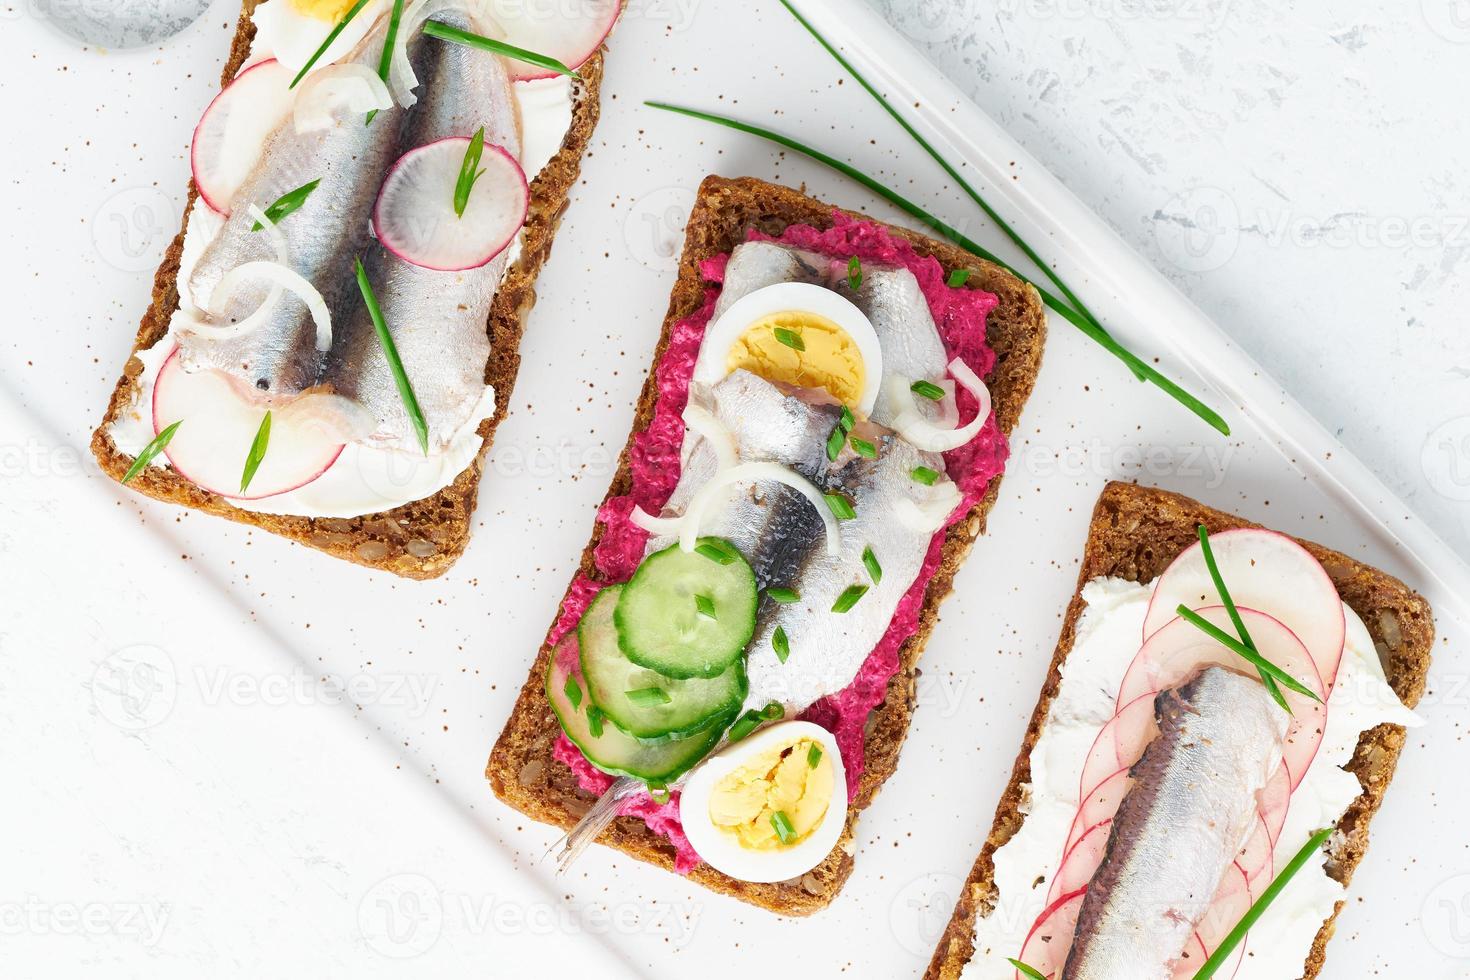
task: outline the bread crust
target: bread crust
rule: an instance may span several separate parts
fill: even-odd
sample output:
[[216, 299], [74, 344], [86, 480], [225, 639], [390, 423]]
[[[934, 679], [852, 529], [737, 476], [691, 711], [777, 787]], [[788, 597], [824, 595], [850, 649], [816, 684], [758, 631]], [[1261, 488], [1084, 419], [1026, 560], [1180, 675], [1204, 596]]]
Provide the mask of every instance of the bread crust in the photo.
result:
[[[558, 152], [531, 184], [530, 203], [519, 256], [507, 269], [493, 301], [487, 323], [491, 349], [484, 379], [496, 392], [494, 412], [477, 430], [485, 442], [473, 461], [450, 484], [433, 495], [387, 511], [350, 518], [314, 518], [256, 513], [235, 507], [222, 498], [185, 480], [169, 466], [146, 468], [127, 485], [154, 498], [261, 528], [341, 559], [417, 580], [441, 576], [463, 553], [471, 532], [471, 519], [487, 452], [509, 405], [520, 363], [519, 346], [528, 315], [535, 302], [534, 283], [547, 257], [600, 112], [599, 97], [605, 46], [578, 70], [583, 80], [575, 96], [571, 125]], [[176, 285], [188, 217], [198, 193], [191, 178], [182, 228], [167, 250], [155, 275], [151, 305], [143, 316], [132, 352], [91, 442], [92, 451], [104, 473], [120, 481], [135, 458], [119, 451], [107, 430], [132, 401], [143, 366], [136, 355], [163, 338], [179, 301]], [[250, 15], [260, 0], [244, 0], [232, 48], [221, 75], [222, 87], [233, 79], [248, 53], [255, 31]]]
[[[918, 628], [900, 649], [900, 667], [889, 685], [885, 700], [872, 716], [865, 743], [866, 765], [839, 843], [823, 862], [798, 880], [763, 885], [735, 880], [701, 863], [687, 876], [700, 885], [782, 914], [807, 915], [829, 905], [851, 872], [855, 821], [893, 771], [913, 712], [917, 660], [936, 622], [939, 604], [952, 588], [953, 577], [976, 537], [982, 533], [1001, 480], [998, 475], [981, 501], [945, 537], [941, 563], [926, 591]], [[796, 223], [830, 228], [835, 208], [793, 190], [750, 178], [732, 179], [710, 176], [703, 181], [688, 226], [677, 278], [653, 361], [655, 366], [667, 348], [673, 326], [704, 303], [705, 284], [698, 268], [703, 260], [732, 250], [752, 227], [773, 235]], [[551, 650], [544, 644], [489, 759], [486, 774], [500, 799], [538, 821], [570, 828], [594, 800], [579, 788], [569, 769], [551, 757], [559, 727], [545, 697], [542, 681]], [[970, 269], [969, 285], [995, 294], [1001, 302], [988, 319], [987, 340], [998, 356], [988, 381], [1000, 430], [1009, 436], [1035, 383], [1046, 332], [1045, 314], [1035, 289], [1012, 274], [951, 245], [891, 226], [885, 228], [911, 243], [919, 254], [934, 257], [947, 271]], [[674, 851], [666, 839], [632, 816], [616, 819], [599, 841], [645, 862], [672, 870]], [[637, 405], [631, 433], [607, 496], [626, 494], [631, 486], [629, 455], [633, 437], [652, 420], [658, 394], [651, 370]], [[597, 524], [581, 559], [580, 573], [600, 579], [592, 558], [603, 526]], [[843, 212], [866, 221], [874, 220], [855, 212]]]
[[[993, 857], [1023, 826], [1023, 786], [1030, 781], [1030, 756], [1061, 683], [1061, 668], [1074, 643], [1077, 625], [1086, 605], [1081, 594], [1084, 584], [1098, 576], [1115, 576], [1143, 584], [1157, 577], [1182, 551], [1197, 540], [1197, 527], [1202, 523], [1212, 532], [1260, 525], [1171, 492], [1113, 481], [1105, 487], [1095, 507], [1075, 592], [1068, 607], [1058, 644], [1009, 782], [998, 805], [993, 826], [962, 889], [953, 914], [925, 974], [926, 980], [953, 980], [974, 954], [974, 925], [977, 915], [990, 913], [996, 900]], [[1346, 604], [1363, 619], [1379, 651], [1390, 686], [1409, 708], [1417, 704], [1425, 687], [1434, 638], [1433, 614], [1427, 602], [1397, 578], [1311, 541], [1296, 539], [1322, 563]], [[1384, 723], [1362, 734], [1348, 769], [1356, 775], [1362, 790], [1338, 823], [1339, 832], [1325, 862], [1329, 875], [1346, 886], [1367, 849], [1369, 822], [1379, 807], [1407, 738], [1403, 727]], [[1319, 931], [1303, 968], [1303, 980], [1319, 976], [1341, 901]]]

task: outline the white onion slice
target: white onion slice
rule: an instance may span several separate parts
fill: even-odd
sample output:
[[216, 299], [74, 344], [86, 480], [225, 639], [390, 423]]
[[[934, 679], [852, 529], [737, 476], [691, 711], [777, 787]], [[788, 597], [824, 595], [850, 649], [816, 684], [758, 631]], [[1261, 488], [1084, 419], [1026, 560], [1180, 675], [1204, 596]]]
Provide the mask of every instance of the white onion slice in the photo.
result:
[[649, 514], [636, 504], [630, 514], [630, 520], [635, 526], [655, 535], [679, 535], [685, 523], [685, 517], [681, 516], [671, 517], [660, 517]]
[[469, 0], [416, 0], [406, 7], [400, 22], [400, 27], [390, 59], [388, 86], [393, 97], [401, 107], [408, 108], [416, 104], [418, 98], [412, 90], [420, 84], [407, 53], [408, 40], [417, 35], [425, 21], [445, 11], [464, 12], [476, 17], [482, 10], [484, 4]]
[[[244, 335], [259, 326], [281, 298], [283, 290], [279, 284], [273, 284], [266, 298], [251, 315], [237, 322], [228, 324], [215, 324], [203, 319], [191, 307], [188, 313], [181, 312], [185, 317], [189, 331], [199, 336], [215, 340], [226, 340]], [[247, 207], [248, 216], [262, 225], [262, 231], [269, 239], [274, 249], [277, 262], [284, 266], [289, 266], [289, 248], [284, 235], [270, 218], [255, 203]], [[216, 285], [207, 302], [213, 306], [215, 296], [227, 298], [220, 288], [224, 283], [223, 279]]]
[[922, 502], [903, 497], [894, 504], [895, 518], [916, 533], [928, 534], [938, 530], [944, 525], [957, 506], [962, 502], [963, 496], [952, 482], [947, 481], [935, 489], [942, 487], [940, 494]]
[[682, 417], [687, 429], [708, 441], [717, 459], [717, 469], [722, 470], [736, 465], [737, 461], [735, 445], [729, 430], [708, 410], [698, 405], [690, 404], [685, 407]]
[[910, 381], [897, 375], [890, 376], [887, 382], [889, 399], [898, 409], [892, 426], [900, 435], [919, 449], [935, 452], [944, 452], [965, 445], [978, 435], [992, 410], [992, 403], [989, 391], [977, 375], [958, 357], [948, 364], [948, 370], [958, 383], [975, 396], [979, 403], [977, 413], [970, 423], [962, 427], [943, 427], [923, 417], [915, 403]]
[[696, 546], [705, 511], [714, 503], [722, 490], [734, 483], [770, 481], [783, 484], [801, 493], [816, 509], [824, 524], [827, 554], [832, 557], [841, 553], [841, 539], [837, 521], [820, 490], [803, 476], [788, 467], [772, 462], [750, 462], [733, 466], [716, 473], [694, 496], [686, 510], [683, 526], [680, 530], [680, 545], [683, 551], [693, 551]]
[[331, 129], [336, 123], [338, 110], [345, 109], [356, 115], [393, 107], [394, 100], [382, 78], [364, 63], [335, 64], [313, 73], [302, 83], [293, 106], [294, 130], [299, 134]]
[[237, 323], [226, 325], [219, 325], [196, 320], [187, 328], [195, 334], [212, 339], [226, 339], [242, 335], [254, 329], [267, 318], [281, 289], [290, 291], [305, 303], [316, 325], [316, 349], [324, 352], [331, 347], [332, 331], [330, 314], [322, 296], [305, 278], [287, 266], [272, 261], [258, 260], [243, 263], [226, 273], [212, 291], [210, 299], [212, 304], [227, 298], [242, 281], [264, 279], [275, 286], [267, 300], [250, 315]]

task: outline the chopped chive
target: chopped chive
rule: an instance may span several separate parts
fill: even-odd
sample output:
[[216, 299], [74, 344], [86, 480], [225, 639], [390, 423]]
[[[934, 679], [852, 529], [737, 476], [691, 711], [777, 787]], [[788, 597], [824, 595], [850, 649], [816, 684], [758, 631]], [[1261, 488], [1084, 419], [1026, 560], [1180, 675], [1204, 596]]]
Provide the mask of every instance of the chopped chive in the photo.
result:
[[773, 632], [771, 641], [773, 650], [779, 662], [784, 664], [788, 659], [790, 652], [789, 641], [783, 627], [778, 625]]
[[[850, 178], [891, 203], [958, 246], [1005, 269], [1036, 288], [1044, 303], [1113, 356], [1124, 363], [1135, 375], [1157, 386], [1191, 412], [1224, 435], [1230, 435], [1230, 427], [1219, 414], [1121, 344], [1099, 324], [1083, 315], [1055, 295], [1040, 287], [1001, 258], [893, 190], [841, 160], [784, 135], [728, 117], [662, 102], [650, 100], [643, 103], [649, 107], [690, 117], [756, 136], [804, 155]], [[1004, 222], [996, 222], [1003, 228], [1007, 227]]]
[[958, 288], [964, 285], [968, 281], [973, 271], [964, 267], [953, 271], [949, 276], [947, 280], [947, 285], [952, 288]]
[[671, 792], [665, 783], [651, 782], [647, 784], [650, 797], [657, 803], [661, 805], [667, 804], [671, 798]]
[[171, 424], [161, 431], [148, 443], [131, 464], [121, 480], [121, 484], [127, 484], [148, 466], [151, 462], [170, 442], [181, 424], [182, 420], [178, 420]]
[[695, 552], [721, 565], [728, 565], [733, 563], [740, 557], [729, 544], [719, 539], [711, 538], [702, 540], [695, 548]]
[[914, 393], [928, 399], [937, 401], [942, 399], [945, 395], [945, 390], [936, 384], [926, 380], [919, 380], [912, 383], [910, 387]]
[[[1216, 562], [1206, 526], [1201, 524], [1197, 529], [1204, 559], [1211, 578], [1242, 643], [1254, 651], [1259, 652], [1249, 633], [1225, 584]], [[1284, 705], [1284, 700], [1274, 679], [1266, 671], [1257, 671], [1268, 691], [1277, 702]]]
[[799, 601], [800, 597], [796, 590], [786, 587], [780, 587], [774, 586], [768, 588], [766, 592], [769, 598], [773, 601], [779, 604], [791, 604]]
[[[284, 194], [264, 210], [264, 215], [273, 224], [278, 224], [281, 220], [301, 207], [305, 201], [321, 182], [321, 178], [317, 178], [299, 187]], [[264, 224], [258, 221], [253, 224], [251, 231], [256, 233], [264, 229]]]
[[926, 466], [918, 466], [912, 470], [910, 476], [914, 481], [927, 486], [933, 486], [940, 476], [939, 472]]
[[1316, 832], [1263, 892], [1195, 975], [1194, 980], [1209, 980], [1229, 958], [1246, 934], [1290, 881], [1319, 850], [1335, 829], [1330, 827]]
[[875, 585], [881, 583], [882, 573], [881, 567], [870, 545], [865, 547], [862, 553], [862, 561]]
[[[1321, 703], [1319, 696], [1280, 668], [1249, 647], [1203, 618], [1197, 613], [1181, 603], [1177, 608], [1176, 612], [1211, 638], [1230, 649], [1289, 689]], [[1277, 702], [1282, 708], [1290, 712], [1290, 708], [1278, 692]]]
[[600, 738], [604, 730], [604, 716], [602, 710], [593, 705], [588, 708], [587, 718], [588, 730], [590, 735], [595, 738]]
[[486, 171], [478, 168], [483, 154], [485, 129], [482, 125], [471, 138], [465, 154], [455, 188], [453, 202], [457, 217], [462, 218], [474, 185]]
[[1007, 958], [1007, 962], [1011, 964], [1016, 970], [1032, 980], [1047, 980], [1046, 976], [1036, 969], [1014, 958]]
[[805, 351], [806, 347], [800, 334], [787, 328], [777, 327], [772, 330], [776, 340], [782, 344], [796, 351]]
[[855, 511], [850, 502], [844, 497], [838, 494], [829, 493], [824, 495], [829, 507], [834, 515], [839, 520], [849, 520], [855, 518]]
[[849, 287], [855, 291], [860, 289], [863, 277], [862, 267], [861, 262], [858, 256], [854, 255], [849, 260], [847, 267], [847, 282]]
[[855, 418], [849, 407], [843, 405], [840, 412], [839, 423], [844, 432], [851, 432], [855, 424]]
[[573, 706], [574, 710], [580, 708], [583, 695], [582, 689], [573, 675], [569, 674], [566, 679], [564, 686], [564, 693]]
[[869, 589], [869, 585], [855, 584], [846, 588], [833, 605], [831, 611], [835, 613], [845, 613], [851, 610]]
[[496, 53], [511, 59], [531, 64], [580, 81], [580, 75], [562, 62], [545, 55], [463, 30], [437, 20], [429, 19], [424, 24], [422, 30], [425, 35]]
[[697, 611], [703, 617], [713, 620], [717, 619], [715, 605], [713, 599], [708, 596], [700, 594], [696, 594], [694, 598]]
[[634, 689], [625, 692], [626, 697], [634, 706], [645, 707], [669, 703], [671, 699], [667, 692], [656, 686]]
[[846, 437], [847, 436], [840, 424], [833, 428], [826, 442], [826, 454], [829, 461], [835, 461], [840, 453]]
[[268, 448], [272, 421], [272, 412], [267, 410], [249, 449], [243, 470], [240, 485], [240, 493], [245, 493], [250, 483], [253, 479], [266, 454]]
[[823, 751], [819, 743], [813, 742], [810, 746], [807, 755], [807, 761], [809, 768], [816, 768], [823, 756]]
[[338, 23], [334, 26], [320, 46], [293, 79], [287, 89], [293, 89], [315, 65], [345, 28], [366, 5], [369, 0], [357, 0]]
[[759, 713], [762, 720], [775, 720], [784, 717], [785, 711], [781, 704], [772, 700], [766, 704]]
[[875, 444], [866, 440], [854, 436], [849, 440], [855, 452], [860, 456], [871, 460], [877, 458], [878, 452]]
[[428, 428], [423, 414], [399, 356], [396, 346], [388, 329], [360, 258], [354, 258], [357, 281], [380, 344], [393, 376], [401, 400], [415, 432], [424, 455], [428, 456]]
[[[395, 48], [404, 6], [404, 0], [394, 0], [393, 6], [382, 52], [380, 56], [378, 71], [379, 76], [386, 85], [389, 81], [392, 58]], [[375, 109], [366, 114], [365, 125], [370, 124], [379, 110]]]
[[789, 844], [797, 838], [794, 828], [786, 812], [778, 810], [772, 813], [771, 823], [780, 841], [784, 845]]
[[732, 725], [727, 735], [728, 741], [732, 743], [737, 742], [748, 736], [759, 724], [761, 720], [760, 715], [752, 710], [745, 713]]

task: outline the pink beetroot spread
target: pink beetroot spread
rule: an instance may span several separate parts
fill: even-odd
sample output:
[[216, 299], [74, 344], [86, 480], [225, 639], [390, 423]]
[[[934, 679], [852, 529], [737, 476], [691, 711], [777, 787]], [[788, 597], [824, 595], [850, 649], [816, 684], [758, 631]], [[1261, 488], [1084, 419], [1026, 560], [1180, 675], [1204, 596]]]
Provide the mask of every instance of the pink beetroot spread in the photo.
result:
[[[655, 369], [659, 397], [651, 423], [635, 437], [631, 453], [632, 493], [606, 500], [597, 517], [606, 526], [594, 554], [595, 565], [608, 582], [629, 580], [643, 557], [648, 533], [632, 524], [629, 516], [635, 503], [648, 513], [659, 514], [678, 481], [685, 428], [682, 418], [694, 365], [723, 280], [727, 254], [704, 261], [700, 270], [710, 284], [702, 308], [675, 324], [668, 347]], [[920, 573], [901, 601], [889, 628], [848, 687], [813, 704], [802, 717], [832, 731], [843, 754], [850, 797], [856, 793], [864, 766], [864, 727], [871, 712], [883, 701], [889, 681], [899, 668], [899, 648], [916, 630], [925, 592], [939, 564], [947, 528], [960, 519], [979, 501], [993, 478], [1002, 472], [1009, 449], [992, 413], [976, 440], [944, 454], [947, 472], [964, 497], [944, 529], [935, 533]], [[949, 287], [938, 261], [918, 255], [909, 243], [874, 223], [857, 221], [837, 212], [830, 230], [795, 224], [774, 240], [752, 230], [750, 238], [771, 240], [845, 260], [853, 256], [878, 265], [906, 267], [918, 280], [949, 356], [962, 358], [981, 378], [989, 374], [997, 358], [986, 342], [986, 318], [999, 302], [994, 295], [977, 290]], [[700, 862], [682, 831], [676, 793], [663, 805], [644, 794], [630, 799], [619, 812], [642, 818], [651, 829], [667, 837], [676, 848], [675, 869], [685, 874]], [[602, 585], [584, 576], [577, 577], [548, 639], [554, 646], [577, 622]], [[582, 788], [600, 796], [613, 779], [593, 766], [563, 734], [558, 740], [553, 755], [574, 771]], [[957, 394], [962, 421], [972, 417], [977, 408], [975, 398], [961, 388]]]

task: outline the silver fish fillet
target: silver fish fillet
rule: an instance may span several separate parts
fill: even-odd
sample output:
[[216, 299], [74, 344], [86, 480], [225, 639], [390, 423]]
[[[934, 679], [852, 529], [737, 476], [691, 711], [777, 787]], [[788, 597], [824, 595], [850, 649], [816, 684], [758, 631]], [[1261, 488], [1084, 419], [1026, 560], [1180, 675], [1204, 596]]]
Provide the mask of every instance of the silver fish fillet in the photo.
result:
[[1104, 860], [1087, 888], [1062, 980], [1168, 980], [1256, 820], [1257, 795], [1280, 760], [1289, 716], [1274, 703], [1259, 680], [1213, 665], [1179, 688], [1161, 693], [1154, 702], [1160, 732], [1131, 771], [1132, 784], [1114, 817]]
[[[370, 126], [360, 114], [346, 114], [328, 130], [298, 134], [290, 117], [269, 136], [257, 166], [230, 203], [230, 216], [216, 238], [207, 246], [188, 281], [188, 298], [207, 311], [206, 321], [222, 325], [239, 321], [258, 309], [271, 290], [265, 282], [242, 284], [228, 299], [211, 297], [214, 287], [228, 271], [248, 261], [277, 259], [269, 234], [250, 230], [256, 221], [246, 211], [251, 203], [263, 210], [286, 193], [317, 179], [321, 182], [298, 210], [282, 219], [278, 227], [288, 243], [289, 265], [321, 293], [336, 326], [361, 299], [352, 274], [352, 258], [367, 245], [370, 213], [386, 169], [399, 154], [404, 111], [396, 106], [379, 112]], [[280, 403], [317, 384], [326, 354], [316, 349], [316, 325], [302, 300], [285, 291], [266, 322], [242, 336], [223, 340], [192, 333], [183, 325], [178, 334], [183, 365], [190, 370], [214, 368], [235, 378], [266, 402]], [[386, 34], [385, 17], [342, 62], [377, 65]]]
[[[430, 452], [442, 450], [481, 400], [490, 348], [487, 325], [490, 306], [509, 257], [505, 252], [481, 268], [460, 272], [440, 272], [414, 266], [374, 243], [364, 258], [367, 274], [428, 426]], [[429, 38], [414, 68], [426, 87], [408, 122], [405, 150], [451, 136], [470, 137], [483, 125], [487, 144], [503, 146], [519, 159], [521, 144], [518, 115], [503, 60], [486, 52]], [[372, 413], [378, 425], [369, 441], [381, 447], [419, 453], [418, 442], [367, 310], [359, 303], [334, 343], [323, 379], [338, 393], [356, 400]], [[462, 15], [446, 12], [439, 18], [464, 29], [491, 33]]]
[[[933, 531], [913, 528], [896, 515], [899, 500], [930, 501], [951, 491], [946, 482], [928, 488], [909, 477], [914, 466], [942, 467], [937, 454], [923, 452], [879, 426], [861, 422], [856, 433], [878, 446], [878, 458], [870, 461], [846, 447], [834, 462], [828, 459], [825, 445], [840, 416], [841, 406], [812, 391], [786, 388], [739, 369], [713, 385], [693, 385], [690, 403], [709, 410], [735, 438], [738, 462], [774, 462], [795, 470], [825, 493], [840, 494], [850, 502], [857, 516], [840, 522], [841, 553], [828, 555], [822, 519], [808, 498], [781, 483], [765, 482], [730, 485], [721, 506], [708, 511], [700, 533], [727, 538], [751, 561], [760, 587], [781, 586], [797, 590], [800, 601], [782, 606], [763, 596], [747, 661], [750, 688], [746, 706], [759, 708], [775, 700], [791, 715], [848, 684], [891, 623], [898, 603], [920, 571]], [[715, 454], [705, 439], [695, 440], [668, 507], [679, 513], [716, 470]], [[868, 586], [868, 592], [846, 613], [833, 612], [833, 603], [852, 585]], [[772, 635], [779, 625], [789, 639], [790, 657], [782, 664], [772, 649]], [[862, 558], [869, 547], [881, 567], [881, 582], [874, 583]], [[650, 553], [673, 542], [667, 537], [650, 541]]]

